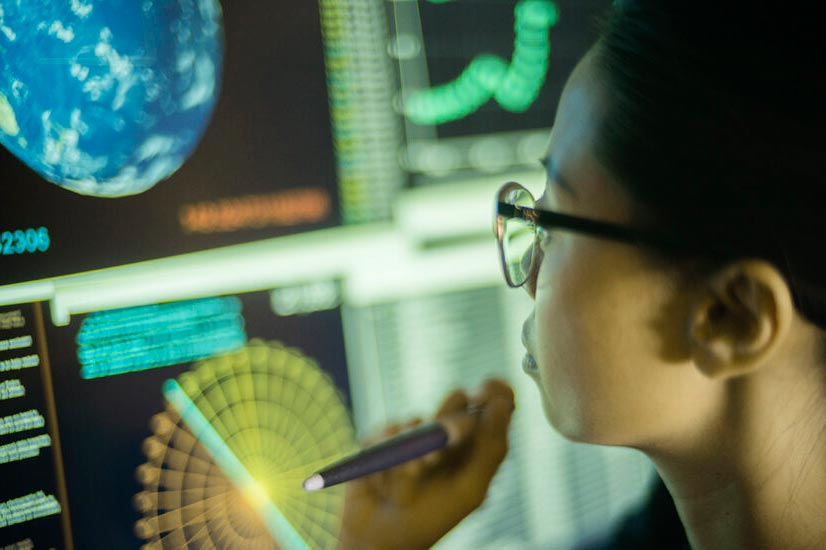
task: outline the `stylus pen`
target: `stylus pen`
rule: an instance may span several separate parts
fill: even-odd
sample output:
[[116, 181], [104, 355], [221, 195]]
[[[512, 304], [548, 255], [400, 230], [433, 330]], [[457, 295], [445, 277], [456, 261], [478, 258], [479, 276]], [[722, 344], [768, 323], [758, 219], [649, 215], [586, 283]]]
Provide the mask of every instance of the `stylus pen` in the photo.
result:
[[416, 427], [332, 464], [303, 481], [304, 490], [313, 491], [332, 486], [396, 466], [456, 443], [462, 435], [458, 423], [463, 415], [473, 415], [481, 412], [482, 406], [471, 406], [466, 411]]

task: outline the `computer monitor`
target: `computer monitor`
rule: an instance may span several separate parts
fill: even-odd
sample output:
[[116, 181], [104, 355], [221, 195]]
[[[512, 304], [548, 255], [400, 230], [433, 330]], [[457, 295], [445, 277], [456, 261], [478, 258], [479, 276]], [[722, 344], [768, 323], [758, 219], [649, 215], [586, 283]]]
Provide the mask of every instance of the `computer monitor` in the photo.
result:
[[[504, 289], [489, 225], [492, 180], [509, 169], [524, 170], [528, 157], [515, 154], [499, 165], [443, 164], [437, 170], [409, 164], [414, 146], [447, 147], [478, 154], [504, 135], [518, 152], [544, 145], [563, 75], [589, 44], [582, 33], [605, 5], [545, 1], [423, 2], [368, 0], [263, 3], [247, 0], [223, 4], [219, 95], [197, 146], [175, 171], [139, 192], [120, 196], [95, 196], [51, 182], [5, 148], [0, 148], [0, 170], [12, 191], [0, 205], [0, 277], [0, 480], [0, 548], [259, 548], [286, 547], [300, 539], [322, 549], [334, 538], [343, 498], [341, 489], [309, 497], [299, 489], [305, 471], [356, 448], [356, 440], [388, 422], [430, 413], [448, 390], [492, 374], [510, 379], [520, 394], [509, 457], [494, 483], [488, 505], [440, 543], [442, 548], [535, 548], [567, 544], [592, 530], [605, 528], [644, 493], [652, 468], [638, 457], [612, 450], [585, 450], [554, 437], [543, 423], [536, 393], [518, 373], [520, 304]], [[507, 65], [514, 46], [514, 16], [524, 4], [555, 9], [548, 73], [524, 113], [506, 112], [494, 98], [453, 121], [412, 123], [402, 100], [415, 90], [408, 61], [424, 68], [428, 89], [456, 79], [481, 52], [490, 51]], [[60, 21], [27, 22], [39, 38], [69, 44], [81, 37], [81, 23], [105, 12], [101, 4], [78, 0]], [[24, 34], [9, 8], [0, 19], [0, 49]], [[10, 130], [13, 88], [1, 88], [0, 131]], [[125, 1], [105, 4], [125, 17], [159, 18]], [[470, 209], [456, 240], [456, 225], [442, 223], [457, 202]], [[73, 79], [85, 73], [50, 53], [49, 71], [61, 66]], [[152, 56], [152, 30], [136, 65]], [[94, 36], [110, 46], [117, 36], [98, 31]], [[168, 2], [194, 9], [217, 4]], [[185, 19], [175, 28], [186, 35]]]
[[[63, 14], [43, 13], [62, 20], [39, 22], [36, 14], [6, 12], [4, 25], [16, 28], [14, 42], [0, 32], [4, 61], [0, 82], [7, 130], [15, 126], [15, 135], [6, 134], [0, 152], [0, 168], [7, 194], [0, 207], [0, 285], [53, 277], [194, 252], [339, 225], [341, 218], [319, 6], [313, 2], [282, 3], [230, 2], [221, 7], [214, 1], [181, 3], [187, 10], [163, 1], [141, 10], [139, 2], [113, 2]], [[153, 184], [152, 171], [164, 173], [168, 150], [191, 140], [195, 150], [170, 176]], [[214, 105], [200, 139], [195, 140], [185, 114], [200, 102]], [[41, 25], [70, 29], [47, 39], [63, 46], [47, 57], [18, 45], [27, 41], [31, 49], [41, 47]], [[194, 40], [196, 22], [220, 26], [209, 49]], [[137, 152], [110, 169], [119, 160], [106, 152], [107, 145], [113, 152], [132, 145]], [[182, 85], [168, 76], [187, 70], [202, 77]], [[83, 177], [62, 171], [64, 165], [90, 166]], [[110, 92], [92, 94], [93, 77]], [[213, 6], [216, 15], [202, 16], [208, 6]], [[166, 104], [183, 105], [166, 113]], [[194, 43], [173, 48], [168, 42]], [[92, 171], [98, 160], [106, 170]], [[127, 117], [147, 119], [141, 124]], [[21, 82], [23, 72], [32, 82]]]
[[395, 99], [397, 110], [403, 115], [404, 143], [401, 158], [414, 184], [443, 181], [457, 175], [500, 173], [533, 165], [544, 152], [560, 95], [566, 79], [582, 55], [595, 41], [599, 18], [606, 15], [611, 2], [607, 0], [536, 0], [530, 1], [487, 0], [467, 2], [390, 2], [391, 41], [388, 50], [395, 61], [399, 82]]

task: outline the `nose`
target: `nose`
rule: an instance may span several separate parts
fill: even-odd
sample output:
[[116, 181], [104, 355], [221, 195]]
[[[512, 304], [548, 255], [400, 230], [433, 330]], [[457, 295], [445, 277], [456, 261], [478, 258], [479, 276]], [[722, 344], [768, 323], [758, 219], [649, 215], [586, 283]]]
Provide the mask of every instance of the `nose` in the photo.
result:
[[524, 287], [526, 291], [532, 299], [535, 299], [537, 276], [543, 256], [542, 251], [535, 240], [533, 245], [526, 251], [522, 258], [521, 265], [522, 269], [527, 275], [526, 281]]

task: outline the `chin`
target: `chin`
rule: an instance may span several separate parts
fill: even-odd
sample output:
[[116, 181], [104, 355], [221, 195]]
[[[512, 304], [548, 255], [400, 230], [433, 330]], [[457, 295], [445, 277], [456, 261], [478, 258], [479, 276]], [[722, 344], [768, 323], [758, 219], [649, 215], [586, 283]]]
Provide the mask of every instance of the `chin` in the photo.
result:
[[547, 420], [553, 429], [564, 438], [573, 442], [602, 445], [620, 446], [624, 445], [613, 431], [580, 410], [575, 407], [573, 411], [557, 406], [553, 406], [545, 393], [541, 391], [543, 409]]
[[544, 414], [548, 422], [555, 431], [563, 437], [572, 441], [581, 442], [588, 442], [584, 435], [579, 422], [574, 414], [566, 414], [560, 411], [560, 407], [553, 406], [550, 399], [540, 385], [539, 388]]
[[612, 426], [605, 422], [600, 422], [577, 400], [571, 401], [560, 397], [559, 391], [550, 396], [539, 376], [531, 374], [530, 376], [536, 384], [539, 391], [545, 418], [554, 430], [563, 437], [574, 442], [603, 445], [622, 446], [626, 445], [617, 433], [616, 426]]
[[583, 430], [579, 424], [567, 418], [563, 419], [557, 417], [550, 411], [548, 405], [544, 406], [546, 418], [554, 430], [560, 435], [566, 439], [573, 442], [595, 444], [599, 443], [588, 430]]

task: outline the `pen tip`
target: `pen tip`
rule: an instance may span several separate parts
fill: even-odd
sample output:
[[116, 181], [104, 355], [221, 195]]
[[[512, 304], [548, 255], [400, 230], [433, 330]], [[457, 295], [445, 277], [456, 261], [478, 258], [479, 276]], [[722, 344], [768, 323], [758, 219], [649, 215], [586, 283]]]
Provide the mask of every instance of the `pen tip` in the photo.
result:
[[324, 481], [323, 477], [319, 474], [315, 474], [307, 479], [303, 482], [303, 487], [305, 491], [315, 491], [324, 488]]

